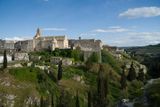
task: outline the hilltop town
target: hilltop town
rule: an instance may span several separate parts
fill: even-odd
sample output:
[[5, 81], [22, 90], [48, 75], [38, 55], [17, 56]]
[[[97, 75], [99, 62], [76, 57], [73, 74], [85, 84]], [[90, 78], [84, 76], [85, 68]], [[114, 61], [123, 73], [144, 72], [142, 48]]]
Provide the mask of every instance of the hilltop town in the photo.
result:
[[[65, 50], [70, 49], [75, 49], [79, 48], [84, 54], [84, 60], [87, 61], [87, 58], [94, 52], [98, 53], [100, 57], [101, 57], [101, 51], [103, 48], [112, 51], [123, 52], [124, 50], [119, 48], [106, 45], [103, 45], [103, 43], [101, 40], [89, 39], [81, 39], [81, 37], [80, 37], [77, 39], [68, 39], [67, 36], [64, 35], [60, 36], [43, 36], [41, 30], [38, 28], [34, 37], [32, 38], [34, 39], [26, 40], [20, 40], [22, 41], [14, 40], [0, 40], [0, 51], [2, 54], [4, 50], [6, 50], [11, 54], [15, 55], [16, 59], [21, 59], [16, 57], [25, 57], [26, 53], [39, 51], [43, 51], [48, 50], [53, 51], [56, 49], [61, 49]], [[119, 53], [117, 56], [117, 57], [121, 57]], [[100, 58], [99, 63], [101, 59], [101, 58]], [[21, 60], [23, 60], [22, 58]]]
[[[59, 105], [64, 105], [67, 107], [75, 107], [75, 97], [79, 98], [80, 104], [84, 107], [86, 107], [88, 103], [100, 107], [109, 105], [111, 107], [121, 107], [126, 106], [131, 107], [139, 105], [141, 106], [145, 105], [154, 104], [153, 102], [146, 103], [144, 98], [150, 99], [149, 96], [153, 93], [148, 93], [152, 90], [151, 86], [155, 86], [153, 83], [159, 83], [159, 79], [151, 81], [151, 83], [147, 83], [147, 75], [158, 77], [159, 73], [157, 72], [153, 73], [155, 69], [159, 70], [159, 64], [154, 67], [150, 66], [149, 71], [145, 65], [145, 60], [149, 57], [155, 57], [155, 54], [158, 55], [159, 45], [143, 47], [139, 48], [127, 48], [125, 52], [123, 48], [119, 48], [114, 46], [104, 45], [101, 40], [89, 39], [83, 39], [80, 37], [77, 39], [68, 39], [65, 35], [61, 36], [44, 36], [39, 28], [38, 28], [35, 35], [33, 38], [34, 39], [17, 41], [9, 40], [0, 40], [0, 52], [1, 56], [0, 69], [1, 74], [0, 77], [0, 106], [8, 106], [23, 107], [21, 106], [30, 107], [28, 106], [34, 107], [34, 105], [37, 107], [63, 107]], [[145, 52], [149, 56], [143, 59], [144, 55], [139, 52]], [[148, 49], [155, 47], [155, 52], [151, 53]], [[4, 67], [5, 58], [1, 58], [6, 55], [7, 60], [6, 67]], [[154, 65], [160, 60], [156, 59], [152, 65]], [[90, 100], [88, 98], [91, 96], [96, 96]], [[153, 94], [158, 92], [156, 87]], [[143, 95], [145, 91], [148, 96]], [[100, 94], [104, 95], [102, 99], [100, 96]], [[86, 97], [86, 92], [88, 94]], [[138, 49], [138, 51], [134, 50]]]
[[98, 51], [102, 49], [102, 42], [101, 40], [87, 39], [81, 39], [80, 36], [78, 40], [70, 39], [68, 39], [65, 35], [59, 36], [45, 36], [41, 35], [42, 33], [40, 29], [38, 28], [36, 33], [33, 39], [27, 40], [20, 40], [22, 41], [14, 40], [1, 40], [0, 43], [1, 45], [0, 50], [5, 49], [13, 51], [20, 51], [25, 52], [38, 51], [45, 50], [49, 49], [53, 51], [56, 48], [62, 49], [77, 48], [75, 47], [79, 46], [85, 51]]
[[[102, 40], [88, 39], [82, 39], [80, 36], [79, 39], [69, 39], [65, 36], [44, 36], [39, 28], [38, 28], [36, 33], [33, 39], [28, 40], [16, 41], [1, 40], [0, 43], [1, 45], [0, 50], [4, 57], [3, 61], [0, 63], [1, 67], [0, 71], [3, 73], [0, 76], [0, 105], [22, 107], [23, 105], [27, 106], [27, 107], [31, 105], [31, 107], [35, 105], [43, 107], [48, 107], [52, 105], [52, 107], [63, 107], [57, 105], [65, 103], [65, 107], [74, 107], [74, 96], [80, 97], [80, 105], [87, 106], [87, 98], [90, 96], [86, 96], [86, 92], [91, 92], [91, 96], [96, 96], [95, 99], [91, 99], [91, 103], [96, 106], [109, 104], [112, 107], [119, 105], [119, 107], [132, 104], [129, 100], [130, 99], [131, 101], [138, 96], [139, 97], [142, 93], [142, 89], [139, 93], [139, 90], [143, 85], [146, 79], [147, 68], [134, 59], [128, 54], [123, 49], [107, 45], [103, 45]], [[104, 90], [108, 97], [104, 96], [104, 102], [99, 96]], [[99, 93], [99, 85], [102, 85], [102, 88]], [[136, 94], [133, 89], [137, 91]], [[78, 91], [79, 95], [76, 95]], [[123, 102], [124, 104], [119, 103]], [[8, 61], [4, 60], [7, 59]], [[17, 91], [22, 90], [24, 91]]]

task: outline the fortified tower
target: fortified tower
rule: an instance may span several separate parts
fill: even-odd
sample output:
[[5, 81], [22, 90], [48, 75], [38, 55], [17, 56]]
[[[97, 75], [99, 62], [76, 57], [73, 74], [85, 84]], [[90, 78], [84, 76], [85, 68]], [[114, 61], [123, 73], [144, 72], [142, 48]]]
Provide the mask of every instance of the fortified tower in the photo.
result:
[[34, 38], [37, 39], [41, 37], [41, 32], [39, 28], [38, 27], [36, 34]]

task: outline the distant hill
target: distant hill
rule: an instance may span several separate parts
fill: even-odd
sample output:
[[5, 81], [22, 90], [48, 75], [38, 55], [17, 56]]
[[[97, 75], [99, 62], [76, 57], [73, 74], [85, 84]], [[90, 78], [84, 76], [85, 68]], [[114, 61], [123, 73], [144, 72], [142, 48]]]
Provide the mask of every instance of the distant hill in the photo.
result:
[[147, 55], [156, 56], [160, 54], [160, 44], [156, 44], [158, 45], [151, 45], [140, 47], [133, 47], [125, 48], [126, 51], [133, 54], [138, 55], [145, 55], [143, 54]]
[[126, 52], [130, 54], [133, 58], [137, 60], [141, 63], [147, 66], [148, 70], [148, 74], [152, 77], [150, 78], [156, 78], [160, 77], [160, 44], [156, 44], [158, 45], [150, 45], [141, 47], [137, 47], [125, 48]]

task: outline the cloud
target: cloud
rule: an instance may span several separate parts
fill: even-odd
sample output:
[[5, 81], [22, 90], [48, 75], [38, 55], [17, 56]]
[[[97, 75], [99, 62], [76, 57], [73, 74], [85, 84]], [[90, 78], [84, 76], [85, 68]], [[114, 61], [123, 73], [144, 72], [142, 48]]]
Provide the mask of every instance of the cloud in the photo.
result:
[[102, 33], [110, 33], [123, 32], [130, 31], [128, 29], [117, 26], [113, 26], [109, 27], [105, 29], [97, 29], [93, 30], [93, 32]]
[[95, 36], [97, 34], [91, 33], [81, 33], [80, 36]]
[[68, 29], [62, 28], [44, 28], [41, 30], [52, 31], [66, 31]]
[[145, 17], [151, 17], [160, 16], [160, 8], [158, 7], [141, 7], [139, 8], [134, 8], [128, 9], [128, 10], [124, 12], [119, 14], [119, 17], [136, 18]]
[[121, 35], [118, 36], [109, 41], [110, 43], [110, 44], [118, 46], [142, 46], [152, 44], [156, 44], [160, 43], [160, 32], [128, 32], [128, 33]]
[[19, 41], [30, 39], [32, 38], [25, 38], [16, 36], [14, 37], [5, 38], [4, 40], [8, 40]]

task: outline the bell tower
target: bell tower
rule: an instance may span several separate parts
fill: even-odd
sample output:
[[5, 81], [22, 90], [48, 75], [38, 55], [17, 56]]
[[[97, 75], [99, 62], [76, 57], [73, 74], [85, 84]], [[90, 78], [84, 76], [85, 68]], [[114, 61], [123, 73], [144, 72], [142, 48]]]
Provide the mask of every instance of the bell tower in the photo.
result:
[[35, 36], [33, 37], [36, 39], [40, 38], [41, 37], [41, 33], [40, 28], [38, 28]]

